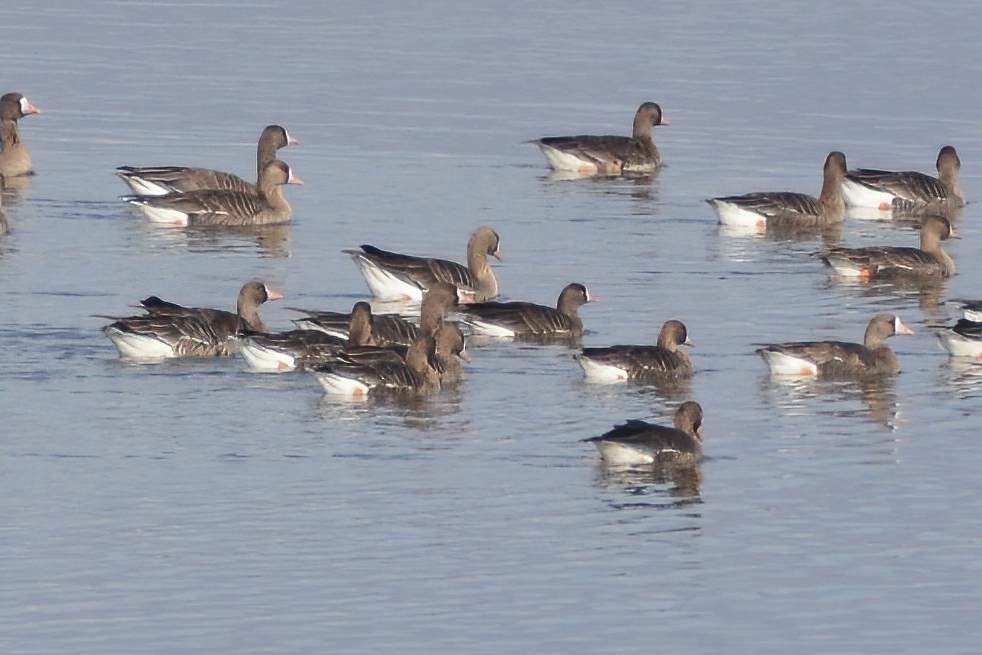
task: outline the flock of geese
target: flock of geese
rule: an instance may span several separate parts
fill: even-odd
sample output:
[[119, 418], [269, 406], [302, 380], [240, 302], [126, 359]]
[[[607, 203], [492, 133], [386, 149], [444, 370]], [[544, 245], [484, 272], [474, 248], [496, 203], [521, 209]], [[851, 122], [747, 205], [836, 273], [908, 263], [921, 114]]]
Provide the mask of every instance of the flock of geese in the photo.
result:
[[[387, 251], [368, 244], [349, 251], [375, 299], [418, 302], [419, 316], [414, 322], [398, 314], [374, 315], [368, 302], [359, 302], [348, 312], [300, 309], [293, 331], [271, 332], [259, 317], [259, 305], [284, 297], [260, 281], [248, 281], [239, 291], [235, 311], [187, 307], [151, 296], [142, 301], [143, 315], [110, 318], [104, 331], [123, 358], [137, 360], [242, 355], [250, 368], [261, 371], [309, 370], [328, 393], [349, 397], [391, 394], [429, 394], [461, 380], [460, 360], [469, 361], [465, 335], [548, 342], [577, 340], [584, 332], [578, 308], [597, 299], [582, 284], [570, 283], [561, 290], [555, 308], [526, 302], [498, 302], [499, 286], [488, 256], [501, 259], [500, 236], [486, 225], [474, 231], [467, 245], [466, 264]], [[827, 248], [820, 257], [836, 274], [866, 280], [874, 278], [932, 280], [953, 276], [956, 267], [940, 243], [955, 236], [951, 221], [965, 201], [959, 183], [960, 162], [954, 147], [944, 146], [936, 159], [937, 177], [911, 171], [848, 170], [845, 155], [832, 151], [826, 159], [819, 197], [789, 192], [758, 192], [708, 199], [722, 224], [762, 233], [819, 231], [843, 222], [847, 206], [914, 217], [921, 223], [919, 247]], [[216, 170], [175, 166], [119, 167], [116, 172], [133, 193], [123, 199], [139, 208], [149, 220], [172, 225], [255, 226], [289, 222], [292, 212], [281, 187], [303, 183], [277, 155], [280, 149], [298, 142], [281, 126], [265, 127], [258, 142], [256, 183]], [[757, 350], [774, 376], [865, 377], [897, 374], [901, 368], [886, 339], [913, 332], [894, 314], [880, 314], [870, 319], [862, 343], [820, 341], [772, 344]], [[651, 175], [663, 162], [652, 137], [652, 127], [669, 124], [658, 103], [644, 102], [635, 113], [632, 136], [584, 135], [536, 139], [551, 168], [581, 175]], [[606, 382], [654, 382], [689, 378], [695, 366], [682, 347], [690, 345], [685, 324], [671, 319], [663, 324], [656, 344], [583, 348], [574, 356], [588, 379]], [[699, 403], [687, 400], [677, 408], [672, 427], [631, 420], [592, 440], [606, 463], [620, 465], [694, 461], [702, 456], [702, 411]], [[3, 180], [32, 173], [31, 158], [18, 132], [18, 120], [41, 112], [19, 93], [9, 93], [0, 98], [0, 190]], [[964, 318], [938, 335], [952, 356], [982, 359], [982, 302], [966, 304]], [[8, 226], [0, 204], [0, 235]]]

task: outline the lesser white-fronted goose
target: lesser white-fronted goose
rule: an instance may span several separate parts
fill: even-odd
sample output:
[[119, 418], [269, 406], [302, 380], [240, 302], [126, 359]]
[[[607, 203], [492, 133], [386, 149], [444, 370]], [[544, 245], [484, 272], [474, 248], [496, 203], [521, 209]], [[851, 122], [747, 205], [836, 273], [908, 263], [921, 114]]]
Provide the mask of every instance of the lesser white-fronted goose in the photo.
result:
[[958, 320], [956, 324], [938, 333], [939, 340], [943, 348], [953, 357], [964, 357], [982, 360], [982, 322], [963, 318]]
[[292, 173], [290, 167], [281, 161], [275, 160], [264, 168], [260, 176], [257, 193], [237, 191], [205, 190], [159, 196], [127, 196], [126, 200], [140, 208], [150, 221], [181, 226], [248, 226], [271, 225], [289, 222], [292, 211], [282, 192], [282, 185], [289, 184], [303, 185], [303, 181]]
[[26, 146], [21, 139], [18, 132], [18, 121], [25, 116], [41, 113], [39, 109], [30, 103], [26, 97], [19, 93], [8, 93], [0, 97], [0, 147], [0, 174], [8, 178], [31, 174], [33, 172], [30, 154]]
[[940, 242], [956, 235], [949, 221], [941, 216], [930, 216], [923, 221], [920, 233], [920, 248], [895, 247], [832, 248], [821, 255], [822, 260], [839, 275], [864, 279], [900, 276], [915, 276], [929, 278], [947, 278], [955, 273], [955, 263], [943, 249]]
[[696, 401], [686, 401], [679, 406], [674, 415], [674, 428], [653, 424], [640, 420], [630, 420], [597, 437], [584, 440], [595, 445], [605, 463], [611, 466], [630, 466], [663, 463], [692, 464], [701, 459], [703, 434], [702, 426], [703, 414], [701, 406]]
[[720, 224], [752, 229], [763, 234], [768, 228], [822, 228], [844, 220], [845, 207], [841, 193], [841, 184], [847, 170], [845, 154], [834, 151], [828, 154], [823, 169], [823, 186], [818, 198], [804, 194], [789, 192], [756, 192], [743, 195], [711, 198], [707, 200], [717, 213]]
[[361, 271], [373, 295], [379, 299], [417, 301], [421, 299], [424, 292], [438, 282], [453, 284], [458, 288], [463, 299], [471, 301], [484, 301], [498, 296], [498, 282], [487, 260], [488, 254], [501, 261], [500, 236], [488, 226], [481, 226], [471, 235], [467, 247], [467, 267], [447, 260], [404, 255], [383, 250], [370, 245], [363, 245], [358, 249], [351, 249], [342, 251], [351, 255]]
[[845, 203], [850, 206], [877, 208], [881, 210], [912, 211], [926, 205], [951, 206], [960, 207], [964, 205], [964, 196], [960, 187], [960, 160], [953, 146], [943, 146], [936, 159], [937, 178], [914, 171], [886, 171], [870, 169], [849, 170], [842, 184], [842, 192]]
[[900, 369], [897, 357], [884, 341], [895, 334], [913, 335], [912, 330], [904, 325], [898, 316], [891, 314], [879, 314], [871, 320], [865, 332], [863, 344], [834, 341], [796, 342], [769, 345], [757, 350], [767, 364], [772, 374], [786, 376], [850, 377], [899, 373]]
[[261, 133], [257, 148], [257, 183], [253, 184], [233, 174], [212, 169], [176, 166], [135, 167], [129, 166], [121, 166], [116, 169], [117, 175], [128, 185], [136, 196], [156, 196], [202, 190], [220, 190], [241, 192], [254, 194], [258, 192], [258, 179], [264, 168], [276, 158], [278, 149], [300, 143], [290, 136], [286, 129], [278, 125], [268, 125]]
[[578, 308], [583, 304], [596, 301], [583, 284], [571, 283], [563, 289], [554, 308], [526, 302], [491, 302], [467, 304], [461, 305], [462, 322], [476, 334], [498, 337], [580, 337], [583, 333], [583, 324], [578, 315]]
[[632, 380], [642, 381], [668, 377], [687, 377], [692, 375], [694, 369], [691, 359], [678, 347], [692, 345], [688, 338], [686, 326], [681, 322], [676, 320], [669, 320], [661, 327], [656, 346], [634, 345], [620, 345], [598, 348], [583, 348], [581, 354], [575, 356], [589, 381], [612, 382]]
[[258, 371], [272, 371], [279, 372], [305, 368], [331, 361], [343, 350], [366, 346], [378, 346], [373, 335], [373, 317], [368, 303], [360, 302], [353, 307], [348, 324], [347, 335], [344, 339], [320, 330], [298, 329], [285, 332], [268, 334], [251, 333], [240, 337], [241, 354], [251, 369]]
[[626, 173], [649, 173], [659, 168], [662, 162], [659, 152], [652, 139], [652, 127], [671, 124], [656, 102], [644, 102], [638, 109], [635, 115], [631, 137], [612, 135], [588, 135], [545, 137], [531, 142], [538, 145], [552, 168], [556, 170], [577, 172], [583, 174], [619, 175]]
[[259, 317], [258, 306], [265, 302], [282, 298], [282, 294], [272, 291], [262, 281], [250, 281], [238, 293], [236, 313], [206, 308], [188, 308], [161, 300], [154, 295], [141, 303], [147, 311], [148, 315], [120, 318], [104, 328], [104, 332], [112, 341], [122, 357], [130, 359], [160, 359], [180, 357], [198, 357], [229, 356], [237, 350], [235, 336], [244, 329], [263, 333], [267, 330]]

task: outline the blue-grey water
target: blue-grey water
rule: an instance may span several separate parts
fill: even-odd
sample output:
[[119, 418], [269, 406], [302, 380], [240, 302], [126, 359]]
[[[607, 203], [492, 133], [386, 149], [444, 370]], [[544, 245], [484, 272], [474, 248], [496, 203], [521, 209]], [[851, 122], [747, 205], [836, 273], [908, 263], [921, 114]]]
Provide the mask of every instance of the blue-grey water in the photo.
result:
[[[819, 191], [824, 155], [842, 149], [852, 165], [931, 171], [940, 145], [958, 147], [967, 197], [981, 198], [982, 17], [975, 3], [639, 3], [203, 2], [87, 1], [2, 4], [3, 91], [20, 90], [45, 112], [20, 122], [38, 174], [4, 200], [12, 232], [0, 240], [0, 651], [7, 653], [763, 653], [977, 653], [982, 609], [982, 445], [979, 441], [982, 366], [954, 364], [939, 350], [932, 330], [959, 315], [952, 298], [982, 296], [982, 216], [973, 202], [958, 221], [962, 240], [948, 244], [960, 273], [935, 292], [831, 283], [816, 257], [821, 241], [779, 241], [722, 233], [704, 197], [755, 190]], [[462, 260], [468, 233], [482, 223], [498, 229], [506, 262], [496, 267], [505, 297], [551, 303], [566, 282], [583, 281], [602, 302], [582, 308], [589, 345], [652, 342], [662, 321], [677, 317], [688, 324], [698, 373], [678, 397], [666, 399], [653, 388], [587, 385], [567, 348], [509, 344], [473, 346], [461, 389], [408, 406], [327, 401], [311, 376], [250, 374], [239, 359], [136, 365], [121, 362], [94, 314], [118, 314], [149, 293], [190, 305], [231, 307], [241, 282], [259, 276], [288, 297], [262, 308], [267, 324], [286, 329], [291, 305], [346, 310], [368, 290], [343, 248], [363, 243]], [[257, 133], [275, 121], [303, 143], [280, 154], [308, 184], [287, 190], [296, 220], [288, 227], [250, 234], [153, 227], [115, 198], [126, 190], [111, 172], [119, 164], [193, 164], [253, 175]], [[754, 343], [811, 338], [859, 339], [870, 316], [896, 311], [918, 334], [892, 339], [904, 372], [883, 385], [771, 383]], [[638, 103], [659, 101], [673, 124], [655, 131], [667, 167], [652, 180], [554, 180], [529, 139], [549, 134], [626, 133]], [[684, 397], [704, 405], [707, 460], [684, 479], [603, 471], [592, 448], [579, 442], [628, 417], [665, 420]], [[888, 222], [848, 220], [842, 238], [846, 244], [916, 245], [916, 231]]]

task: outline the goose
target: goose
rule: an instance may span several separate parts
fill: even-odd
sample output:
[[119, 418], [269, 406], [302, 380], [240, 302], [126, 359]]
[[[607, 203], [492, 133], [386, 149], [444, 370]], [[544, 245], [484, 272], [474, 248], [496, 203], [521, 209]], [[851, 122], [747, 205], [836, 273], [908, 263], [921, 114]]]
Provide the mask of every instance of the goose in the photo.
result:
[[583, 440], [594, 445], [599, 452], [604, 463], [610, 466], [631, 466], [662, 463], [693, 464], [702, 458], [703, 423], [703, 410], [696, 401], [686, 401], [679, 406], [674, 415], [672, 428], [638, 420], [628, 420], [602, 435]]
[[860, 169], [848, 171], [842, 183], [842, 195], [847, 206], [877, 208], [881, 210], [912, 211], [927, 205], [946, 205], [961, 207], [966, 203], [960, 187], [960, 160], [954, 147], [946, 144], [939, 152], [936, 162], [937, 178], [914, 171], [886, 171], [870, 169]]
[[821, 260], [838, 275], [866, 280], [873, 278], [914, 276], [930, 278], [948, 278], [956, 272], [955, 263], [943, 249], [940, 242], [949, 238], [957, 238], [954, 229], [946, 218], [938, 216], [930, 216], [924, 220], [920, 232], [920, 248], [899, 247], [833, 248], [821, 254]]
[[588, 380], [602, 382], [615, 382], [631, 380], [641, 381], [660, 378], [675, 377], [682, 378], [692, 376], [694, 368], [690, 358], [680, 350], [678, 346], [691, 346], [685, 325], [678, 320], [668, 320], [661, 328], [656, 345], [620, 345], [598, 348], [583, 348], [581, 354], [574, 356], [582, 368]]
[[338, 361], [313, 367], [313, 374], [328, 395], [356, 398], [387, 393], [413, 395], [421, 395], [440, 391], [440, 373], [433, 365], [436, 347], [435, 336], [421, 333], [408, 348], [404, 358], [394, 359], [389, 356], [358, 358], [354, 360]]
[[539, 146], [550, 166], [557, 171], [569, 171], [587, 174], [618, 175], [626, 173], [650, 173], [660, 168], [662, 162], [660, 154], [652, 139], [652, 127], [671, 124], [659, 105], [653, 102], [645, 102], [639, 106], [634, 118], [632, 136], [601, 135], [589, 135], [546, 137], [531, 141]]
[[828, 154], [823, 169], [823, 186], [818, 198], [805, 194], [789, 192], [756, 192], [743, 195], [710, 198], [706, 200], [717, 213], [720, 224], [751, 229], [761, 233], [770, 228], [823, 228], [842, 221], [846, 212], [841, 193], [841, 184], [847, 170], [845, 154], [834, 150]]
[[251, 370], [280, 372], [306, 368], [335, 359], [343, 350], [366, 346], [376, 346], [371, 309], [367, 302], [357, 302], [350, 313], [349, 325], [345, 339], [319, 330], [299, 329], [278, 333], [251, 333], [239, 337], [241, 352]]
[[461, 321], [471, 329], [474, 334], [497, 337], [580, 337], [583, 333], [583, 325], [577, 311], [580, 306], [586, 303], [594, 302], [598, 299], [590, 295], [586, 287], [578, 283], [571, 283], [562, 290], [555, 308], [524, 302], [486, 302], [461, 305], [459, 311], [462, 315]]
[[448, 260], [410, 256], [387, 251], [366, 244], [357, 249], [346, 249], [341, 252], [351, 255], [361, 271], [373, 295], [378, 299], [393, 300], [419, 301], [425, 291], [438, 281], [455, 285], [466, 300], [478, 302], [498, 297], [498, 282], [487, 260], [488, 254], [501, 261], [500, 237], [491, 227], [481, 226], [470, 237], [467, 247], [467, 267]]
[[303, 181], [292, 173], [290, 167], [281, 161], [275, 160], [264, 168], [260, 177], [257, 193], [220, 190], [203, 190], [184, 193], [173, 193], [161, 196], [125, 196], [124, 199], [141, 209], [150, 221], [180, 226], [251, 226], [281, 224], [289, 222], [292, 211], [282, 192], [282, 185], [289, 184], [303, 185]]
[[32, 163], [29, 151], [19, 136], [18, 127], [18, 121], [25, 116], [41, 113], [40, 109], [31, 104], [25, 96], [19, 93], [8, 93], [0, 97], [0, 147], [0, 174], [7, 178], [11, 178], [24, 175], [29, 175], [33, 173]]
[[121, 357], [126, 359], [147, 360], [187, 357], [230, 356], [237, 349], [235, 336], [245, 329], [263, 333], [267, 329], [258, 316], [258, 306], [265, 302], [281, 299], [283, 294], [273, 291], [262, 281], [250, 281], [239, 290], [236, 313], [206, 308], [189, 308], [163, 301], [153, 295], [141, 303], [148, 313], [142, 316], [118, 318], [102, 329], [116, 347]]
[[[258, 193], [258, 180], [256, 185], [230, 173], [210, 169], [177, 166], [135, 167], [129, 166], [121, 166], [116, 169], [116, 173], [130, 188], [136, 196], [159, 196], [176, 193], [205, 190], [220, 190], [254, 194]], [[262, 174], [263, 169], [275, 159], [278, 149], [291, 145], [300, 144], [287, 131], [284, 127], [277, 125], [268, 125], [261, 133], [257, 148], [257, 180]]]
[[757, 350], [767, 364], [772, 374], [780, 376], [807, 376], [840, 377], [868, 376], [899, 373], [900, 369], [897, 357], [884, 341], [895, 334], [912, 335], [913, 331], [902, 323], [899, 316], [884, 313], [876, 316], [870, 321], [866, 330], [863, 344], [834, 341], [794, 342], [768, 345]]

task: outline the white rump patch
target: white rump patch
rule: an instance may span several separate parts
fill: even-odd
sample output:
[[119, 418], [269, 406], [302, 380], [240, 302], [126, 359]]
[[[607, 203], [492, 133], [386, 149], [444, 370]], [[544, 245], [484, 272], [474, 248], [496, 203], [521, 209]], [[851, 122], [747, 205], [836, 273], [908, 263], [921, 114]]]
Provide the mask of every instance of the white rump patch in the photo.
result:
[[409, 283], [393, 274], [360, 254], [353, 254], [353, 259], [359, 267], [374, 297], [384, 300], [413, 301], [418, 302], [422, 300], [423, 292], [417, 285]]
[[168, 188], [138, 176], [118, 173], [119, 177], [129, 186], [133, 193], [139, 196], [163, 196], [173, 191]]
[[815, 363], [804, 359], [779, 352], [767, 350], [762, 350], [761, 354], [770, 369], [771, 373], [775, 375], [806, 377], [818, 375], [818, 368]]
[[127, 332], [114, 328], [107, 328], [105, 332], [117, 349], [122, 358], [136, 360], [159, 360], [177, 357], [174, 351], [170, 345], [155, 337]]
[[719, 220], [719, 223], [731, 227], [736, 227], [745, 229], [753, 233], [764, 233], [766, 226], [766, 218], [759, 213], [747, 210], [734, 203], [722, 201], [717, 199], [710, 199], [710, 203], [716, 212]]
[[369, 386], [357, 380], [332, 373], [327, 373], [319, 372], [314, 375], [324, 389], [326, 394], [336, 396], [341, 396], [351, 398], [360, 398], [366, 396], [370, 390]]
[[599, 451], [601, 456], [605, 463], [611, 466], [631, 466], [651, 464], [655, 462], [655, 457], [649, 452], [640, 450], [618, 442], [612, 441], [598, 441], [593, 442]]
[[841, 186], [841, 191], [843, 199], [846, 205], [852, 207], [879, 208], [882, 204], [891, 205], [895, 195], [886, 191], [873, 189], [863, 184], [848, 179], [844, 179]]
[[597, 173], [598, 171], [596, 164], [588, 160], [584, 160], [569, 153], [544, 144], [539, 144], [540, 148], [551, 167], [556, 170], [575, 172], [583, 174]]
[[259, 372], [283, 372], [295, 370], [296, 366], [295, 358], [290, 354], [265, 347], [257, 343], [252, 339], [247, 338], [240, 340], [240, 352], [251, 370]]
[[516, 333], [512, 329], [496, 324], [482, 321], [479, 319], [464, 315], [460, 321], [471, 328], [473, 334], [483, 336], [503, 338], [514, 337]]
[[626, 370], [612, 365], [600, 363], [590, 359], [583, 355], [578, 355], [576, 358], [584, 372], [586, 379], [591, 382], [604, 383], [615, 383], [627, 381], [629, 376]]
[[177, 210], [154, 207], [134, 199], [129, 202], [139, 207], [146, 217], [152, 222], [178, 226], [187, 226], [189, 218], [187, 214]]

